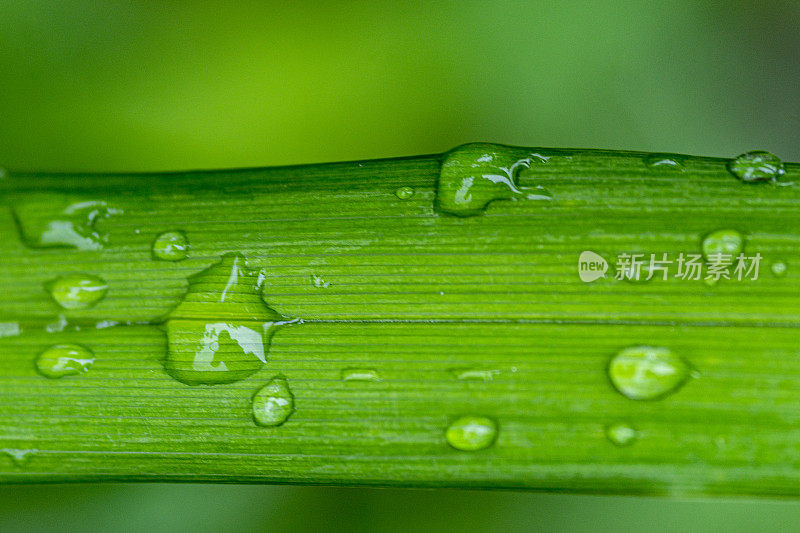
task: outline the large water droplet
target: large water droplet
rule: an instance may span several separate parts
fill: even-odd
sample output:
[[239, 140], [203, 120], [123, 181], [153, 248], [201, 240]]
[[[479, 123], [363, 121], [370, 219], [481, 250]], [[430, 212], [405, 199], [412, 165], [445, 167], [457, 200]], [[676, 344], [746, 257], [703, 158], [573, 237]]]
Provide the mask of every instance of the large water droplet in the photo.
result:
[[617, 423], [607, 426], [605, 431], [608, 439], [614, 444], [621, 447], [631, 445], [638, 437], [638, 431], [630, 425], [626, 423]]
[[610, 362], [608, 372], [611, 381], [615, 388], [626, 397], [636, 400], [650, 400], [659, 398], [673, 392], [682, 386], [690, 375], [690, 368], [685, 360], [668, 349], [663, 347], [641, 346], [634, 346], [623, 349], [614, 356]]
[[728, 162], [727, 168], [738, 178], [746, 182], [769, 181], [767, 180], [775, 181], [786, 172], [783, 163], [778, 157], [771, 153], [766, 151], [752, 151], [740, 155], [736, 158]]
[[123, 211], [109, 207], [105, 201], [97, 200], [77, 200], [68, 196], [52, 193], [33, 193], [14, 201], [13, 211], [21, 232], [23, 242], [30, 247], [37, 248], [66, 247], [81, 250], [100, 250], [109, 242], [107, 234], [99, 232], [95, 226], [98, 221], [109, 216], [122, 213]]
[[344, 381], [361, 381], [376, 382], [381, 381], [379, 373], [375, 370], [370, 368], [344, 368], [341, 373], [341, 379]]
[[449, 445], [456, 449], [464, 451], [474, 451], [484, 449], [490, 447], [494, 442], [497, 436], [498, 428], [496, 422], [487, 417], [479, 416], [464, 416], [459, 418], [449, 425], [445, 433], [446, 439]]
[[712, 256], [729, 255], [735, 260], [736, 256], [744, 250], [744, 238], [738, 231], [731, 229], [720, 229], [709, 234], [702, 240], [702, 250], [706, 260], [712, 260]]
[[276, 377], [271, 380], [254, 395], [252, 403], [252, 410], [255, 423], [261, 426], [272, 427], [282, 425], [290, 416], [294, 410], [294, 397], [289, 387], [286, 379], [282, 377]]
[[491, 144], [477, 143], [462, 146], [448, 153], [442, 167], [437, 188], [436, 205], [437, 209], [445, 213], [460, 216], [472, 216], [482, 213], [488, 204], [497, 200], [549, 200], [553, 198], [541, 187], [518, 187], [517, 180], [520, 171], [529, 167], [533, 161], [544, 162], [546, 160], [527, 150]]
[[396, 197], [402, 200], [406, 200], [410, 199], [414, 196], [415, 192], [414, 188], [407, 186], [396, 189], [395, 193]]
[[85, 309], [96, 305], [107, 293], [108, 285], [103, 279], [97, 276], [85, 274], [69, 274], [55, 279], [45, 283], [45, 288], [57, 304], [64, 309]]
[[168, 231], [157, 236], [152, 245], [152, 253], [154, 258], [166, 261], [179, 261], [186, 258], [188, 247], [188, 241], [186, 235], [180, 231]]
[[82, 346], [74, 344], [60, 344], [49, 347], [36, 358], [36, 369], [44, 376], [50, 378], [59, 378], [65, 376], [74, 375], [87, 372], [95, 360], [93, 352]]
[[683, 157], [672, 154], [665, 154], [653, 153], [655, 154], [650, 154], [644, 158], [644, 162], [647, 167], [652, 170], [662, 172], [680, 172], [685, 170], [683, 163]]
[[176, 379], [189, 385], [229, 383], [243, 379], [261, 369], [266, 362], [266, 357], [271, 339], [276, 330], [287, 322], [264, 302], [260, 294], [258, 272], [247, 269], [243, 255], [231, 253], [223, 256], [220, 262], [189, 278], [189, 289], [183, 300], [164, 319], [169, 347], [164, 369]]

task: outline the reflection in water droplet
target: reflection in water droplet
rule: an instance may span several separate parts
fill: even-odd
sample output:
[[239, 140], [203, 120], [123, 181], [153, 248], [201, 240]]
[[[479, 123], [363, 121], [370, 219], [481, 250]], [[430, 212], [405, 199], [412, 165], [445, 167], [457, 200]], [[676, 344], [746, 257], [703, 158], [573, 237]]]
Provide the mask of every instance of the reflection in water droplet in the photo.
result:
[[271, 380], [254, 395], [252, 403], [252, 410], [255, 423], [261, 426], [272, 427], [282, 425], [290, 416], [294, 410], [294, 397], [289, 387], [286, 379], [282, 377], [276, 377]]
[[95, 360], [93, 352], [82, 346], [74, 344], [60, 344], [49, 347], [36, 358], [36, 367], [40, 374], [49, 378], [59, 378], [65, 376], [74, 375], [87, 372]]
[[315, 274], [312, 274], [311, 277], [312, 283], [315, 287], [320, 288], [325, 288], [329, 287], [330, 283], [325, 281], [324, 279], [319, 276]]
[[481, 416], [464, 416], [459, 418], [449, 425], [445, 434], [448, 444], [456, 449], [464, 451], [474, 451], [484, 449], [490, 447], [494, 442], [496, 438], [498, 430], [496, 422], [489, 418]]
[[4, 448], [0, 449], [0, 453], [7, 455], [18, 466], [23, 466], [38, 450], [34, 448], [26, 449]]
[[188, 247], [188, 241], [186, 235], [180, 231], [168, 231], [157, 236], [152, 245], [152, 254], [155, 259], [167, 261], [179, 261], [186, 258]]
[[266, 362], [266, 357], [273, 334], [284, 324], [282, 317], [265, 303], [260, 294], [258, 272], [247, 270], [242, 254], [225, 254], [220, 262], [189, 278], [189, 289], [183, 300], [164, 319], [167, 334], [168, 352], [165, 364], [166, 371], [177, 380], [190, 385], [229, 383], [243, 379], [261, 369]]
[[437, 209], [445, 213], [460, 216], [472, 216], [482, 213], [488, 204], [497, 200], [551, 200], [552, 196], [541, 187], [523, 188], [518, 186], [517, 179], [520, 171], [529, 167], [533, 161], [543, 163], [546, 159], [534, 157], [533, 153], [522, 149], [483, 143], [463, 145], [450, 152], [443, 163], [437, 188], [436, 205]]
[[344, 381], [363, 381], [376, 382], [381, 381], [379, 374], [376, 370], [369, 368], [346, 368], [341, 371], [341, 379]]
[[771, 270], [773, 274], [777, 277], [782, 277], [786, 274], [787, 268], [787, 264], [781, 261], [777, 261], [771, 264]]
[[738, 178], [747, 182], [766, 181], [770, 180], [775, 181], [786, 172], [783, 163], [778, 157], [771, 153], [766, 151], [752, 151], [743, 154], [728, 162], [728, 169]]
[[702, 250], [706, 260], [711, 261], [713, 256], [726, 255], [730, 255], [732, 260], [735, 260], [737, 255], [743, 251], [744, 247], [744, 238], [738, 231], [731, 229], [720, 229], [709, 234], [702, 240]]
[[21, 332], [20, 324], [16, 322], [0, 322], [0, 338], [6, 337], [10, 337], [19, 336]]
[[410, 199], [414, 196], [415, 192], [413, 188], [408, 186], [404, 186], [397, 189], [395, 192], [396, 197], [402, 200], [406, 200]]
[[488, 369], [458, 368], [449, 370], [458, 380], [471, 381], [492, 381], [496, 375], [500, 374], [500, 370]]
[[690, 368], [686, 361], [665, 347], [633, 346], [622, 350], [615, 355], [610, 362], [608, 372], [611, 381], [615, 388], [626, 397], [635, 400], [650, 400], [659, 398], [673, 392], [682, 386], [689, 377]]
[[99, 232], [95, 227], [97, 222], [112, 215], [121, 214], [121, 210], [109, 207], [105, 201], [95, 200], [80, 200], [60, 194], [52, 193], [30, 193], [14, 201], [13, 210], [25, 244], [34, 248], [68, 247], [80, 250], [100, 250], [109, 242], [107, 234]]
[[638, 437], [638, 431], [627, 423], [615, 423], [606, 427], [606, 437], [614, 444], [621, 447], [627, 446], [633, 443]]
[[101, 277], [85, 274], [72, 274], [59, 277], [46, 283], [45, 287], [55, 302], [64, 309], [85, 309], [94, 306], [107, 294], [108, 284]]
[[685, 170], [683, 163], [683, 157], [671, 154], [664, 154], [654, 153], [645, 157], [644, 164], [650, 169], [655, 171], [680, 172]]

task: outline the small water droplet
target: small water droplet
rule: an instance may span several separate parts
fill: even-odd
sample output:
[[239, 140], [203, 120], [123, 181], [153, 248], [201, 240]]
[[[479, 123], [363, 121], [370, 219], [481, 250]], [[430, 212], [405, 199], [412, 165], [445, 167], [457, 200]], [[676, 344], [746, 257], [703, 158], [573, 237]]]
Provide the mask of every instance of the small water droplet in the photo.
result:
[[23, 466], [34, 454], [38, 452], [38, 449], [33, 448], [29, 449], [4, 448], [0, 449], [0, 453], [7, 455], [17, 466]]
[[257, 425], [268, 427], [278, 426], [282, 424], [290, 417], [294, 410], [294, 397], [285, 378], [280, 376], [272, 379], [254, 395], [252, 403], [252, 409], [254, 420]]
[[64, 309], [85, 309], [95, 306], [106, 294], [109, 286], [101, 277], [85, 274], [72, 274], [59, 277], [46, 283], [45, 288], [57, 304]]
[[59, 378], [65, 376], [74, 375], [87, 372], [95, 360], [91, 351], [82, 346], [74, 344], [60, 344], [49, 347], [38, 356], [36, 360], [36, 367], [40, 374], [49, 378]]
[[330, 283], [325, 281], [323, 278], [315, 274], [312, 274], [311, 277], [312, 283], [315, 287], [320, 288], [325, 288], [329, 287]]
[[2, 167], [0, 167], [0, 180], [5, 179], [8, 177], [8, 173], [6, 169]]
[[732, 260], [735, 260], [736, 256], [744, 250], [744, 238], [738, 231], [731, 229], [720, 229], [709, 234], [702, 240], [702, 250], [706, 260], [712, 260], [712, 256], [726, 255], [730, 255]]
[[186, 235], [180, 231], [167, 231], [157, 236], [152, 245], [152, 253], [154, 258], [165, 261], [179, 261], [185, 259], [187, 255], [188, 245], [188, 241]]
[[771, 264], [771, 270], [773, 274], [777, 277], [782, 277], [786, 274], [787, 268], [787, 264], [781, 261], [776, 261]]
[[122, 214], [121, 210], [109, 207], [105, 201], [97, 200], [79, 200], [59, 194], [49, 193], [33, 193], [14, 202], [14, 214], [21, 232], [23, 242], [30, 247], [37, 248], [65, 247], [81, 250], [100, 250], [108, 243], [107, 233], [100, 233], [95, 226], [98, 221], [113, 215]]
[[638, 431], [630, 425], [626, 423], [617, 423], [607, 426], [605, 431], [608, 439], [615, 445], [622, 447], [631, 445], [638, 437]]
[[231, 253], [223, 256], [219, 262], [189, 278], [189, 287], [183, 299], [164, 319], [167, 335], [168, 353], [164, 365], [167, 372], [177, 380], [190, 385], [231, 383], [245, 378], [263, 368], [273, 333], [288, 322], [262, 300], [258, 284], [258, 272], [247, 270], [243, 254]]
[[0, 338], [6, 337], [10, 337], [19, 336], [21, 333], [21, 329], [19, 323], [15, 322], [0, 322]]
[[685, 170], [682, 157], [671, 154], [667, 154], [653, 153], [655, 154], [650, 154], [644, 158], [644, 164], [650, 169], [656, 171], [677, 172], [681, 172]]
[[407, 186], [397, 188], [395, 192], [396, 197], [402, 200], [408, 200], [412, 198], [415, 194], [415, 190], [411, 187]]
[[478, 416], [464, 416], [459, 418], [449, 425], [446, 431], [445, 436], [449, 445], [456, 449], [464, 451], [474, 451], [484, 449], [490, 447], [494, 442], [497, 436], [498, 428], [496, 422], [488, 417]]
[[379, 374], [376, 370], [369, 368], [346, 368], [341, 371], [341, 379], [344, 381], [376, 382], [381, 381]]
[[667, 348], [647, 346], [634, 346], [623, 349], [611, 359], [608, 369], [610, 379], [615, 388], [623, 395], [634, 400], [651, 400], [665, 396], [681, 387], [689, 377], [690, 368], [687, 362]]
[[477, 143], [462, 146], [450, 152], [443, 163], [437, 188], [436, 205], [437, 209], [445, 213], [460, 216], [473, 216], [482, 213], [488, 204], [497, 200], [551, 200], [552, 196], [542, 187], [521, 187], [516, 183], [520, 171], [529, 167], [533, 161], [542, 162], [535, 154], [522, 149], [490, 144]]
[[786, 172], [783, 163], [778, 157], [771, 153], [766, 151], [751, 151], [740, 155], [736, 158], [728, 162], [727, 166], [730, 172], [743, 181], [747, 182], [768, 181], [768, 180], [775, 181]]
[[68, 322], [64, 314], [59, 314], [58, 317], [57, 322], [45, 325], [45, 330], [50, 333], [61, 332], [65, 330], [68, 326]]
[[[467, 381], [492, 381], [494, 377], [500, 374], [500, 370], [490, 369], [457, 368], [450, 371], [456, 379]], [[512, 372], [517, 370], [513, 369]]]

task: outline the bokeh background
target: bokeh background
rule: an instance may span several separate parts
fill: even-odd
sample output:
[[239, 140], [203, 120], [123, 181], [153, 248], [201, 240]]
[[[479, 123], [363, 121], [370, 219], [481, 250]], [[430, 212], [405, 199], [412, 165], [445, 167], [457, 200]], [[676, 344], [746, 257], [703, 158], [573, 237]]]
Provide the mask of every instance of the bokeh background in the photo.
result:
[[[103, 1], [27, 2], [0, 0], [0, 165], [13, 170], [134, 171], [278, 165], [436, 153], [469, 141], [490, 141], [532, 146], [615, 148], [731, 157], [750, 149], [768, 149], [787, 160], [800, 161], [800, 3], [793, 0], [735, 1], [532, 1], [394, 2], [387, 0], [317, 2], [227, 1]], [[795, 529], [800, 517], [800, 503], [766, 501], [696, 501], [500, 492], [257, 486], [116, 485], [0, 486], [0, 530], [30, 532], [50, 529], [119, 531], [318, 530], [380, 531], [453, 530], [522, 531], [742, 531]]]

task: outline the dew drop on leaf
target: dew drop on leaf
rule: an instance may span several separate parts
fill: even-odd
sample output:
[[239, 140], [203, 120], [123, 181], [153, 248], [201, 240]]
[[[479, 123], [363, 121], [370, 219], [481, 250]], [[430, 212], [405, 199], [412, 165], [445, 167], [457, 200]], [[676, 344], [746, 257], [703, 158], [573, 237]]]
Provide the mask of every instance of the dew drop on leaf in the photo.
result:
[[85, 309], [95, 306], [106, 294], [109, 286], [101, 277], [85, 274], [69, 274], [55, 279], [45, 283], [45, 288], [57, 304], [64, 309]]
[[285, 378], [281, 377], [274, 377], [267, 384], [257, 391], [252, 400], [252, 411], [254, 420], [257, 425], [267, 427], [272, 427], [282, 425], [290, 416], [294, 410], [294, 397]]
[[727, 167], [732, 174], [741, 180], [747, 182], [770, 181], [775, 181], [785, 173], [784, 165], [780, 158], [769, 152], [765, 151], [751, 151], [740, 155], [728, 163]]
[[712, 260], [713, 256], [726, 255], [730, 255], [731, 259], [735, 260], [737, 255], [743, 251], [744, 247], [744, 238], [738, 231], [731, 229], [721, 229], [712, 232], [705, 237], [702, 242], [702, 251], [707, 261]]
[[415, 194], [415, 190], [411, 187], [407, 186], [397, 188], [395, 192], [396, 197], [402, 200], [407, 200], [412, 198]]
[[187, 257], [188, 241], [186, 235], [180, 231], [168, 231], [157, 236], [152, 245], [152, 254], [155, 259], [166, 261], [179, 261]]
[[87, 372], [95, 360], [94, 355], [90, 350], [82, 346], [74, 344], [58, 344], [48, 348], [39, 355], [36, 360], [36, 367], [38, 372], [42, 375], [48, 378], [60, 378], [65, 376], [74, 375]]
[[690, 375], [690, 367], [685, 360], [668, 349], [663, 347], [641, 346], [632, 346], [624, 349], [617, 353], [611, 360], [608, 367], [608, 375], [614, 387], [622, 394], [631, 400], [651, 400], [663, 397], [679, 389], [686, 381]]
[[496, 440], [498, 429], [496, 422], [488, 417], [471, 415], [461, 417], [457, 419], [449, 425], [445, 433], [446, 439], [449, 445], [456, 449], [464, 451], [476, 451], [490, 447]]
[[606, 435], [610, 442], [620, 447], [624, 447], [633, 444], [638, 437], [638, 432], [635, 428], [628, 424], [623, 422], [619, 422], [610, 425], [605, 428]]

